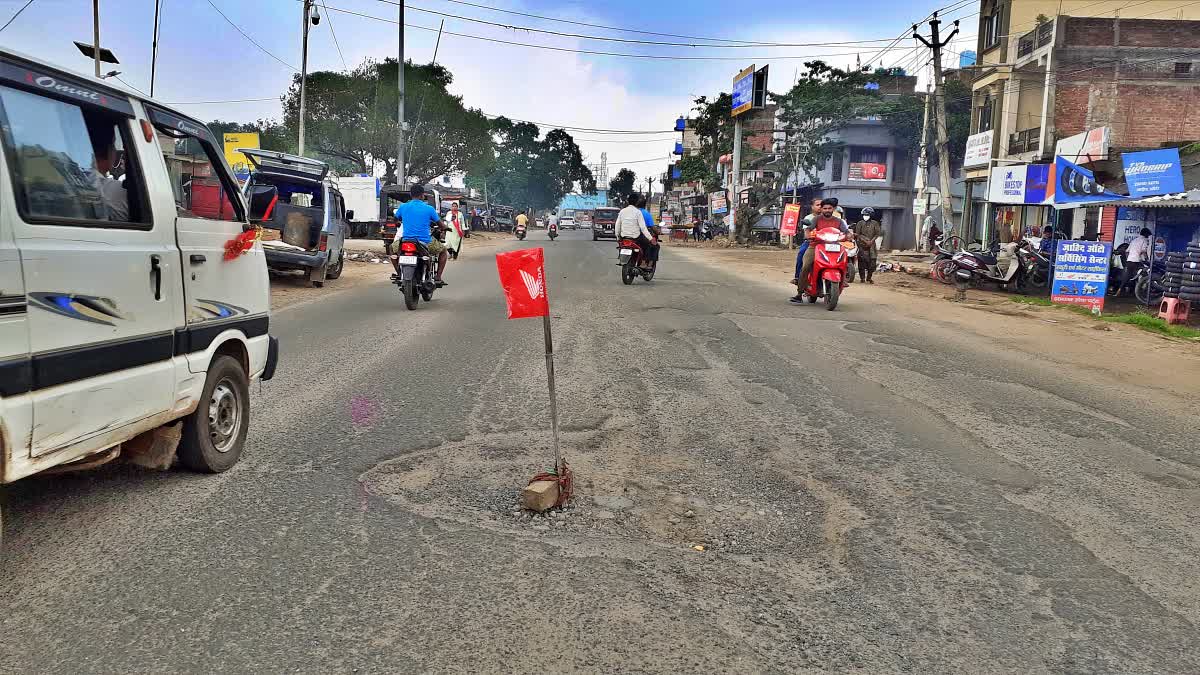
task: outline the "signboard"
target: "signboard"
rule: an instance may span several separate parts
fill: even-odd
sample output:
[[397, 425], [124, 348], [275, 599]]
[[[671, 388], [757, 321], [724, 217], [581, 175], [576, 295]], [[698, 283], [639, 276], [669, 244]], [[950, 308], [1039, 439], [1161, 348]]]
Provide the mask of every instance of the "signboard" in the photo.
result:
[[1124, 199], [1126, 197], [1109, 191], [1097, 182], [1093, 173], [1089, 170], [1075, 164], [1061, 156], [1057, 156], [1054, 171], [1051, 175], [1052, 180], [1047, 192], [1052, 192], [1054, 205], [1096, 203]]
[[722, 215], [728, 213], [728, 200], [724, 192], [715, 192], [710, 195], [710, 203], [711, 213], [715, 215]]
[[801, 207], [799, 204], [785, 204], [782, 218], [780, 232], [780, 236], [794, 236], [797, 231], [797, 227], [800, 219]]
[[755, 66], [751, 65], [750, 67], [740, 72], [733, 80], [732, 93], [732, 116], [736, 117], [752, 109], [753, 105], [754, 81]]
[[886, 164], [882, 163], [858, 162], [850, 162], [848, 169], [848, 180], [884, 182], [887, 180], [887, 169]]
[[1102, 311], [1106, 292], [1112, 247], [1111, 243], [1071, 240], [1059, 240], [1057, 246], [1051, 295], [1052, 302], [1059, 304], [1069, 304], [1089, 307], [1095, 313]]
[[913, 206], [912, 213], [915, 215], [925, 215], [927, 211], [925, 198], [917, 198], [913, 200]]
[[250, 174], [250, 164], [246, 156], [237, 149], [242, 148], [260, 148], [260, 138], [258, 133], [224, 133], [223, 138], [223, 146], [226, 159], [239, 181], [247, 181]]
[[1140, 235], [1140, 231], [1145, 228], [1155, 229], [1147, 216], [1151, 212], [1147, 209], [1125, 207], [1118, 207], [1113, 242], [1114, 249], [1130, 242]]
[[1184, 184], [1178, 148], [1166, 149], [1122, 154], [1125, 177], [1131, 197], [1143, 197], [1184, 192]]
[[1019, 164], [1015, 165], [997, 166], [991, 172], [989, 181], [988, 202], [1000, 204], [1025, 204], [1026, 172], [1028, 165]]
[[1108, 158], [1110, 135], [1110, 127], [1101, 127], [1057, 141], [1055, 148], [1055, 155], [1064, 157], [1075, 164], [1084, 164]]
[[1161, 236], [1154, 238], [1153, 247], [1153, 251], [1155, 260], [1160, 262], [1164, 260], [1167, 252], [1167, 246], [1165, 238]]
[[1051, 164], [1032, 164], [1026, 166], [1025, 195], [1025, 203], [1039, 205], [1045, 203], [1048, 194], [1051, 169]]
[[987, 166], [990, 161], [994, 130], [989, 130], [968, 136], [963, 164], [964, 168]]

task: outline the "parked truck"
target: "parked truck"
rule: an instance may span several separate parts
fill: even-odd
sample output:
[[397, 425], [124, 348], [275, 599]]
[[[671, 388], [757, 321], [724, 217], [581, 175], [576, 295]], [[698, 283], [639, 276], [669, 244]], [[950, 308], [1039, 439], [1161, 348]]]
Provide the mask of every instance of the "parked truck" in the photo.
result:
[[381, 188], [380, 179], [370, 176], [347, 176], [335, 178], [335, 182], [344, 199], [347, 212], [354, 212], [354, 218], [349, 224], [349, 235], [354, 238], [372, 238], [378, 236], [381, 224], [379, 207]]

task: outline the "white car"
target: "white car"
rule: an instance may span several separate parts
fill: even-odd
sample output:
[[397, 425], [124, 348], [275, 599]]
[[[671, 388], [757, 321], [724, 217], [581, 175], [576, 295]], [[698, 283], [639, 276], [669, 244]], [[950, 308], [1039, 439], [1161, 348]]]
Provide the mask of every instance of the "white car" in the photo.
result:
[[560, 219], [559, 225], [560, 229], [565, 230], [576, 230], [576, 220], [572, 217], [564, 217]]
[[[177, 457], [188, 469], [217, 473], [233, 467], [241, 454], [249, 426], [250, 382], [272, 377], [278, 358], [278, 341], [269, 335], [269, 283], [263, 250], [247, 220], [247, 204], [224, 157], [223, 144], [203, 123], [123, 88], [0, 49], [0, 255], [0, 483], [8, 483], [48, 469], [82, 461], [94, 464], [114, 459], [129, 440], [183, 420]], [[230, 242], [244, 243], [237, 255], [225, 260]], [[124, 169], [119, 179], [109, 172], [117, 165]]]

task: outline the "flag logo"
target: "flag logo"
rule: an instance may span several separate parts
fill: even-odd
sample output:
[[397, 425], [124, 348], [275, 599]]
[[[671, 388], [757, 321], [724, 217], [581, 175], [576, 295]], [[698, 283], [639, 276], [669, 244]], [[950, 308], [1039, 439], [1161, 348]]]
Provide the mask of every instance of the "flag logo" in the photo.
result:
[[524, 270], [518, 270], [531, 300], [536, 300], [544, 294], [544, 282], [540, 269], [537, 277]]

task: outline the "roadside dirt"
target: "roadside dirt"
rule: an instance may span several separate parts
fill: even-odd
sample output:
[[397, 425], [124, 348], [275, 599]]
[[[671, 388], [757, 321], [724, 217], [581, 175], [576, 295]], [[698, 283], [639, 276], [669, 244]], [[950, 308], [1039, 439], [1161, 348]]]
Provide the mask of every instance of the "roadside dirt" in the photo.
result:
[[[1018, 304], [1007, 293], [967, 290], [965, 302], [954, 302], [955, 289], [920, 275], [897, 272], [876, 273], [874, 286], [855, 282], [844, 294], [844, 303], [867, 303], [916, 319], [946, 324], [966, 334], [1033, 354], [1052, 355], [1057, 362], [1104, 371], [1121, 379], [1128, 377], [1130, 359], [1137, 355], [1137, 372], [1153, 374], [1154, 386], [1161, 389], [1194, 388], [1194, 374], [1200, 371], [1200, 342], [1165, 337], [1123, 324], [1103, 323], [1063, 308]], [[706, 244], [672, 245], [670, 249], [691, 260], [713, 264], [748, 281], [778, 288], [782, 304], [796, 291], [789, 282], [794, 277], [795, 252], [773, 248], [727, 248]]]
[[[379, 240], [351, 240], [346, 243], [347, 258], [342, 276], [335, 280], [328, 280], [323, 288], [314, 288], [301, 272], [270, 272], [271, 288], [271, 310], [278, 310], [301, 303], [315, 300], [373, 283], [386, 282], [392, 273], [392, 267], [383, 257], [384, 248]], [[506, 238], [501, 233], [473, 233], [460, 259], [467, 259], [481, 250], [493, 248]]]

